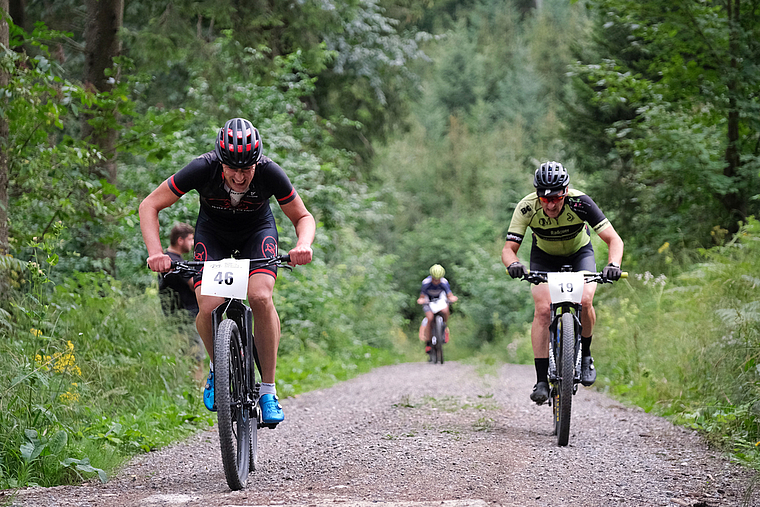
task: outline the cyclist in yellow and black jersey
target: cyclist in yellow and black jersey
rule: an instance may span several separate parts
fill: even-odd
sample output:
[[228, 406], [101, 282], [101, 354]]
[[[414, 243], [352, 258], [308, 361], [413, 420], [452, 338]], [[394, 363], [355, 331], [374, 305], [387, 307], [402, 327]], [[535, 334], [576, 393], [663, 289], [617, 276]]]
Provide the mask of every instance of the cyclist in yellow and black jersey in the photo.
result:
[[[527, 268], [518, 260], [517, 253], [529, 226], [532, 231], [532, 245], [530, 257], [530, 271], [559, 271], [562, 266], [571, 265], [574, 271], [596, 272], [596, 264], [589, 229], [589, 225], [609, 247], [608, 264], [603, 270], [603, 275], [610, 280], [619, 280], [622, 272], [620, 266], [624, 247], [623, 242], [609, 221], [591, 198], [582, 192], [569, 188], [569, 176], [566, 169], [559, 162], [547, 162], [540, 165], [534, 176], [534, 185], [537, 191], [523, 198], [514, 211], [502, 253], [502, 260], [512, 278], [520, 278], [527, 273]], [[537, 380], [530, 398], [540, 404], [548, 400], [549, 331], [551, 298], [546, 284], [532, 286], [535, 309], [531, 332]], [[581, 317], [582, 331], [582, 365], [581, 380], [584, 385], [592, 385], [596, 379], [596, 372], [590, 352], [590, 346], [596, 317], [593, 305], [596, 283], [587, 283], [584, 288]]]
[[612, 225], [591, 198], [582, 192], [574, 189], [568, 189], [566, 193], [551, 197], [558, 199], [564, 198], [564, 205], [557, 217], [550, 217], [541, 205], [541, 198], [535, 193], [531, 193], [520, 201], [514, 214], [508, 230], [507, 241], [521, 243], [528, 227], [532, 230], [534, 244], [547, 254], [557, 256], [567, 256], [573, 254], [590, 243], [589, 224], [598, 235]]

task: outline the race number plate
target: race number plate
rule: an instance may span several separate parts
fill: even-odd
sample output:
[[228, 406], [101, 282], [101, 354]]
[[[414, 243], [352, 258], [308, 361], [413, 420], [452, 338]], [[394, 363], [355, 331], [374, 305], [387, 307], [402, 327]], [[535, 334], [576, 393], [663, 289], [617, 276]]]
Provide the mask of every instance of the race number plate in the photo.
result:
[[448, 305], [447, 299], [445, 293], [442, 293], [442, 296], [437, 299], [433, 300], [429, 302], [429, 308], [434, 314], [439, 312], [446, 308]]
[[555, 273], [548, 273], [547, 277], [550, 293], [552, 303], [560, 303], [564, 302], [581, 303], [585, 281], [583, 273], [577, 272], [557, 272]]
[[233, 298], [244, 300], [247, 296], [249, 260], [245, 259], [225, 259], [218, 261], [207, 261], [204, 266], [201, 283], [201, 294]]

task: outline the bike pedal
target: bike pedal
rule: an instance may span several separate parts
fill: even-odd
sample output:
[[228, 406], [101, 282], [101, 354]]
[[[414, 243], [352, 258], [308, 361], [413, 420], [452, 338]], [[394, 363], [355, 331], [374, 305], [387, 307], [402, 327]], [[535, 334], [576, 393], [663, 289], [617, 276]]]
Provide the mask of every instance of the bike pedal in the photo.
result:
[[263, 428], [276, 429], [278, 423], [259, 423], [258, 426], [259, 428]]

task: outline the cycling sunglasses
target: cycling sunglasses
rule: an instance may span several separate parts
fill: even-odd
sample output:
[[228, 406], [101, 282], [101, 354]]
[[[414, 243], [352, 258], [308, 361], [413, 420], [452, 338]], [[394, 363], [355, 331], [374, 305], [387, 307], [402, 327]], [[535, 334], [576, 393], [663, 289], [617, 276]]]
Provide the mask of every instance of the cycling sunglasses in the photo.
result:
[[543, 197], [544, 196], [539, 196], [539, 199], [544, 203], [554, 203], [559, 202], [567, 196], [567, 192], [564, 192], [564, 193], [556, 195]]

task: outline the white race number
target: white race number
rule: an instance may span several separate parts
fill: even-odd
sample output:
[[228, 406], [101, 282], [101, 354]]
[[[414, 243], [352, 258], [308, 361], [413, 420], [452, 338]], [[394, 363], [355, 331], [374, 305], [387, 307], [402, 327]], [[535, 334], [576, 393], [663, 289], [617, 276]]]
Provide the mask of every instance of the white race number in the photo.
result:
[[225, 259], [218, 261], [207, 261], [204, 266], [201, 283], [201, 294], [240, 299], [245, 299], [247, 296], [249, 260], [245, 259]]
[[575, 303], [581, 303], [585, 281], [584, 276], [582, 272], [555, 272], [547, 274], [547, 277], [550, 293], [552, 303], [570, 302]]

